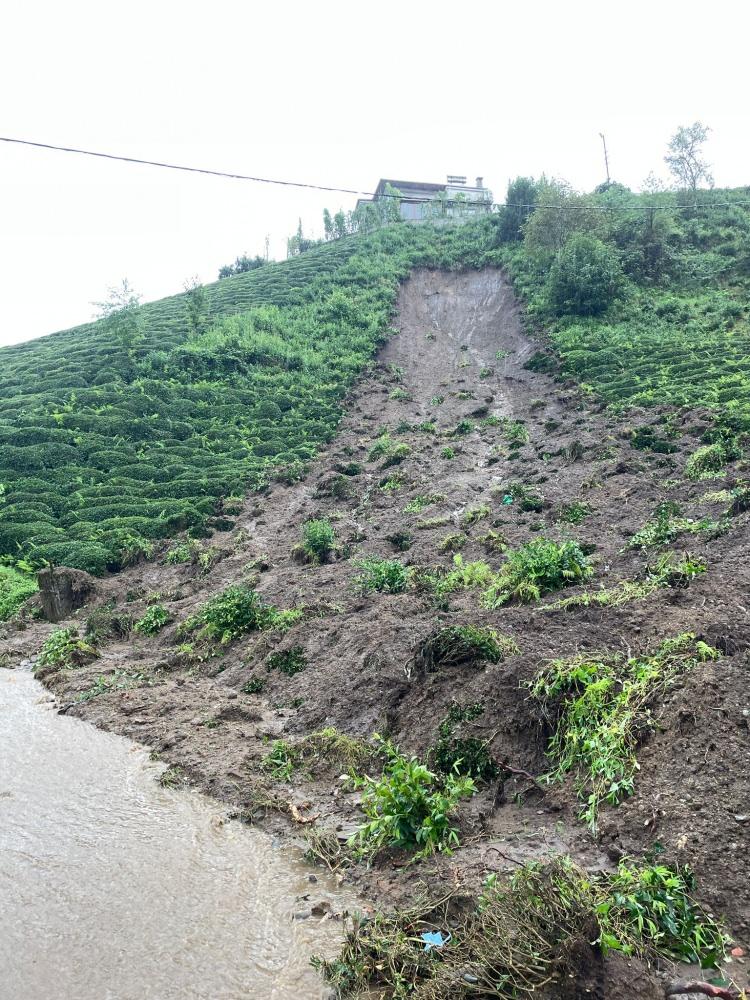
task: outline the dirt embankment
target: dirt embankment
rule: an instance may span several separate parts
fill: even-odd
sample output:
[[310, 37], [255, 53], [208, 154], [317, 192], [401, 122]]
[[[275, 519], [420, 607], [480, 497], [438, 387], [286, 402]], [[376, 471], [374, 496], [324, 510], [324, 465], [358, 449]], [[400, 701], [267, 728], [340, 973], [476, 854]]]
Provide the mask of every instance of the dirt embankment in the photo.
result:
[[[175, 656], [174, 624], [155, 638], [135, 637], [103, 645], [101, 658], [82, 668], [45, 678], [70, 712], [146, 743], [203, 788], [238, 810], [253, 810], [270, 795], [326, 829], [349, 831], [358, 820], [356, 798], [341, 792], [337, 772], [296, 777], [269, 790], [258, 765], [273, 738], [294, 739], [327, 725], [361, 738], [385, 730], [405, 749], [424, 754], [453, 700], [485, 705], [475, 733], [497, 734], [492, 746], [498, 758], [535, 775], [547, 770], [546, 739], [523, 685], [545, 660], [587, 650], [647, 651], [667, 637], [691, 630], [727, 654], [687, 673], [654, 708], [653, 724], [643, 735], [635, 793], [617, 808], [604, 808], [598, 841], [576, 817], [580, 807], [569, 781], [541, 795], [523, 777], [486, 789], [472, 801], [463, 819], [464, 845], [452, 859], [434, 859], [408, 871], [390, 862], [356, 874], [365, 893], [381, 905], [412, 892], [415, 878], [450, 878], [472, 890], [488, 872], [563, 850], [587, 867], [608, 867], [624, 853], [641, 855], [659, 844], [665, 859], [691, 865], [704, 900], [727, 920], [740, 940], [750, 934], [747, 873], [750, 806], [748, 656], [750, 621], [749, 514], [733, 518], [731, 532], [715, 539], [696, 534], [683, 543], [709, 567], [687, 590], [663, 588], [648, 598], [623, 605], [548, 612], [538, 604], [482, 611], [476, 591], [452, 595], [448, 610], [438, 610], [420, 593], [364, 595], [356, 588], [354, 560], [368, 554], [397, 557], [414, 566], [449, 565], [453, 554], [440, 548], [448, 534], [463, 534], [462, 558], [502, 564], [482, 539], [492, 527], [513, 547], [540, 535], [558, 540], [573, 537], [592, 548], [598, 587], [642, 573], [645, 556], [622, 547], [661, 501], [676, 501], [690, 517], [716, 516], [716, 504], [701, 498], [726, 484], [685, 480], [684, 460], [698, 445], [706, 422], [697, 414], [675, 415], [677, 452], [666, 455], [632, 448], [631, 428], [659, 420], [655, 411], [614, 419], [572, 387], [523, 367], [538, 348], [526, 335], [511, 290], [498, 271], [458, 274], [419, 272], [403, 286], [395, 335], [353, 394], [338, 434], [302, 483], [275, 483], [264, 496], [249, 498], [232, 531], [211, 539], [224, 555], [205, 576], [194, 567], [145, 563], [101, 583], [98, 599], [143, 613], [145, 592], [159, 592], [177, 624], [228, 584], [252, 581], [267, 600], [279, 606], [305, 605], [307, 616], [281, 639], [262, 633], [231, 645], [221, 657], [189, 663]], [[438, 623], [488, 624], [514, 639], [521, 652], [496, 665], [457, 667], [426, 674], [410, 670], [415, 647]], [[349, 556], [321, 566], [301, 566], [291, 555], [305, 520], [328, 516]], [[387, 468], [367, 456], [378, 433], [385, 428], [412, 450], [399, 465]], [[8, 638], [6, 648], [15, 659], [34, 655], [50, 626], [33, 624]], [[301, 645], [308, 667], [292, 677], [265, 667], [268, 652]], [[523, 483], [544, 498], [540, 512], [502, 501], [512, 483]], [[507, 431], [491, 417], [524, 421], [529, 442], [509, 449]], [[577, 525], [561, 519], [564, 507], [583, 502], [590, 510]], [[288, 814], [270, 811], [264, 822], [300, 831]], [[416, 497], [439, 496], [420, 513], [403, 511]], [[486, 505], [490, 514], [466, 528], [465, 512]], [[262, 694], [241, 693], [253, 678], [263, 684]], [[411, 536], [408, 550], [396, 551], [403, 532]], [[98, 683], [102, 693], [77, 702]], [[467, 433], [450, 433], [466, 420]]]

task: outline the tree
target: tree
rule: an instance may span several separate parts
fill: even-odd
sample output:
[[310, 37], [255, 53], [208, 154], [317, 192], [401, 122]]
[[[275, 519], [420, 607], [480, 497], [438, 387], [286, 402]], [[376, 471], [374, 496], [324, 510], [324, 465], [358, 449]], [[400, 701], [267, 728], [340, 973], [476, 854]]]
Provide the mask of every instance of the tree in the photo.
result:
[[523, 239], [523, 225], [535, 209], [537, 196], [538, 186], [532, 177], [518, 177], [508, 183], [505, 205], [500, 216], [500, 236], [503, 241], [517, 241]]
[[142, 317], [140, 309], [140, 296], [130, 286], [127, 279], [123, 279], [121, 286], [109, 287], [109, 296], [106, 301], [93, 303], [98, 309], [97, 318], [103, 322], [109, 334], [123, 349], [130, 358], [144, 338], [142, 327]]
[[210, 323], [210, 306], [208, 294], [205, 288], [195, 276], [185, 283], [185, 303], [187, 323], [190, 336], [195, 337], [199, 336], [207, 330]]
[[535, 210], [527, 219], [523, 226], [525, 248], [540, 267], [546, 268], [559, 253], [574, 233], [586, 233], [600, 237], [604, 235], [607, 223], [606, 215], [595, 196], [576, 193], [567, 182], [555, 179], [548, 180], [542, 177], [536, 186]]
[[702, 147], [706, 140], [710, 129], [697, 121], [690, 126], [679, 128], [669, 143], [669, 153], [664, 159], [679, 187], [694, 193], [703, 181], [713, 187], [713, 178], [710, 172], [709, 165], [702, 157]]
[[334, 231], [333, 222], [330, 211], [326, 208], [323, 211], [324, 237], [328, 242], [334, 238]]
[[622, 269], [617, 251], [596, 238], [582, 233], [575, 233], [569, 239], [552, 265], [547, 284], [547, 295], [549, 304], [556, 313], [588, 316], [602, 314], [615, 299], [623, 293], [624, 281]]
[[261, 267], [268, 263], [267, 259], [262, 256], [257, 255], [253, 258], [248, 257], [245, 253], [241, 256], [238, 256], [233, 264], [223, 266], [220, 270], [218, 276], [220, 279], [233, 276], [253, 270]]

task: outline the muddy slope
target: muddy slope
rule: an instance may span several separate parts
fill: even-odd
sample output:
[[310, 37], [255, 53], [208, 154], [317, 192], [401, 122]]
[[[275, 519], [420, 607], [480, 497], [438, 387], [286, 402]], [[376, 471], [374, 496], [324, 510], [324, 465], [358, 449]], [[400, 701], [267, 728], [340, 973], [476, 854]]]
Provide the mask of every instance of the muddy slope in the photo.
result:
[[[722, 507], [702, 497], [727, 485], [722, 479], [694, 483], [683, 477], [685, 459], [697, 447], [707, 422], [698, 414], [675, 415], [677, 453], [665, 455], [632, 448], [631, 429], [659, 419], [653, 410], [616, 420], [569, 386], [523, 367], [538, 348], [524, 333], [519, 308], [499, 271], [460, 274], [418, 272], [403, 288], [395, 334], [352, 396], [338, 435], [301, 483], [275, 483], [265, 495], [248, 499], [233, 530], [213, 537], [223, 556], [205, 576], [193, 567], [145, 563], [101, 583], [95, 604], [112, 598], [135, 615], [143, 613], [146, 592], [158, 592], [178, 623], [228, 584], [247, 581], [278, 606], [305, 605], [307, 616], [281, 639], [264, 634], [233, 644], [221, 657], [195, 663], [175, 654], [174, 624], [154, 638], [136, 637], [103, 645], [100, 659], [81, 669], [49, 675], [46, 681], [73, 713], [149, 744], [208, 791], [244, 811], [275, 798], [283, 812], [269, 812], [266, 823], [294, 825], [288, 805], [323, 829], [349, 830], [357, 820], [356, 798], [338, 791], [337, 772], [303, 776], [270, 788], [258, 765], [272, 737], [293, 740], [326, 724], [363, 738], [375, 730], [388, 732], [406, 749], [425, 753], [452, 701], [484, 703], [477, 734], [497, 733], [493, 746], [497, 757], [533, 774], [544, 773], [546, 738], [522, 685], [545, 659], [587, 650], [647, 651], [664, 638], [689, 630], [705, 637], [727, 655], [688, 673], [655, 708], [653, 728], [644, 734], [635, 794], [619, 807], [604, 809], [598, 842], [577, 819], [579, 805], [569, 784], [540, 795], [523, 776], [477, 795], [463, 821], [465, 845], [453, 859], [425, 862], [419, 874], [448, 874], [473, 888], [488, 871], [564, 849], [591, 868], [609, 865], [624, 853], [640, 855], [658, 843], [666, 859], [692, 865], [704, 900], [727, 918], [740, 941], [750, 932], [746, 869], [750, 805], [748, 657], [750, 642], [749, 514], [739, 515], [722, 537], [692, 536], [675, 543], [706, 559], [709, 571], [685, 590], [663, 589], [647, 599], [616, 607], [545, 612], [540, 604], [483, 611], [476, 591], [452, 596], [448, 610], [437, 610], [420, 594], [361, 594], [356, 585], [356, 560], [367, 554], [397, 556], [413, 566], [449, 565], [453, 555], [440, 549], [447, 534], [464, 534], [463, 559], [502, 562], [481, 540], [492, 527], [514, 547], [534, 537], [575, 538], [591, 547], [596, 564], [595, 587], [641, 573], [646, 556], [622, 547], [662, 500], [675, 500], [690, 517], [717, 516]], [[521, 652], [500, 664], [423, 674], [410, 668], [416, 646], [439, 622], [489, 624], [516, 640]], [[334, 522], [343, 555], [324, 566], [302, 566], [291, 557], [306, 519], [326, 516]], [[357, 874], [364, 888], [381, 904], [411, 890], [416, 872], [387, 865]], [[367, 459], [374, 440], [385, 427], [412, 451], [397, 467]], [[268, 652], [301, 645], [309, 666], [293, 677], [265, 668]], [[13, 659], [34, 656], [50, 626], [31, 624], [4, 644]], [[536, 513], [501, 501], [510, 484], [520, 482], [541, 492], [545, 507]], [[530, 441], [515, 451], [493, 416], [524, 421]], [[576, 526], [559, 519], [566, 504], [585, 502], [592, 511]], [[491, 513], [467, 529], [461, 521], [467, 509], [485, 505]], [[418, 514], [403, 511], [417, 496], [441, 497]], [[409, 550], [399, 553], [393, 540], [399, 532], [411, 535]], [[254, 678], [263, 683], [262, 695], [241, 693]], [[468, 420], [467, 434], [451, 433]]]

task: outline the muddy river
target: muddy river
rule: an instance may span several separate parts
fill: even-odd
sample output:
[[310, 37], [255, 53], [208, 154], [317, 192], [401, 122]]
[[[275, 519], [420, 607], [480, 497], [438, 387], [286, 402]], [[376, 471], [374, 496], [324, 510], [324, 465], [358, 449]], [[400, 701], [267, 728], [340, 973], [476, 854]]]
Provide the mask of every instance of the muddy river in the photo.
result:
[[235, 822], [224, 822], [221, 806], [196, 793], [163, 788], [155, 781], [160, 769], [140, 746], [56, 712], [42, 686], [26, 671], [0, 671], [0, 1000], [311, 1000], [329, 995], [309, 963], [311, 953], [335, 953], [342, 929], [338, 921], [313, 917], [294, 919], [322, 900], [338, 911], [355, 903], [332, 880], [304, 865], [298, 855], [276, 846], [269, 836]]

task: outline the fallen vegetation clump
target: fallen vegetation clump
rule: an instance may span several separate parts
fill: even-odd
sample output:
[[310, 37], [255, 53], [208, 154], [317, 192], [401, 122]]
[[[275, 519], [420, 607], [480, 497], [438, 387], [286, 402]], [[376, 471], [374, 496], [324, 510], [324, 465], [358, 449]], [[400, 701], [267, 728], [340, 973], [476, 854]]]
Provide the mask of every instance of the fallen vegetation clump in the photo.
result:
[[327, 518], [312, 519], [304, 524], [302, 531], [302, 541], [292, 550], [292, 556], [302, 562], [321, 564], [328, 562], [334, 554], [336, 541], [335, 530]]
[[482, 602], [488, 609], [496, 609], [514, 599], [524, 603], [535, 601], [545, 593], [561, 589], [574, 584], [586, 582], [593, 574], [593, 568], [577, 541], [568, 541], [559, 543], [540, 537], [507, 554], [507, 560], [483, 595]]
[[651, 518], [629, 541], [626, 548], [637, 548], [643, 550], [662, 547], [670, 544], [683, 534], [720, 534], [726, 530], [726, 523], [714, 521], [705, 518], [698, 521], [682, 516], [679, 504], [673, 501], [665, 501], [656, 507]]
[[685, 633], [663, 642], [653, 653], [627, 657], [617, 653], [582, 654], [572, 658], [555, 660], [541, 670], [529, 684], [531, 694], [537, 703], [541, 719], [551, 730], [547, 753], [555, 765], [547, 780], [558, 780], [571, 771], [575, 776], [576, 793], [586, 804], [580, 815], [595, 832], [600, 808], [604, 802], [614, 805], [632, 793], [638, 766], [636, 752], [644, 730], [652, 720], [649, 707], [657, 696], [665, 691], [676, 677], [699, 663], [720, 658], [718, 652], [691, 633]]
[[48, 667], [57, 668], [69, 668], [82, 666], [98, 657], [98, 650], [92, 645], [79, 636], [78, 628], [73, 626], [55, 630], [44, 642], [35, 665], [35, 669]]
[[343, 1000], [374, 995], [393, 1000], [459, 1000], [476, 997], [503, 1000], [558, 990], [584, 972], [593, 948], [603, 954], [612, 951], [648, 959], [664, 956], [715, 967], [725, 953], [729, 941], [721, 926], [693, 900], [694, 880], [689, 869], [621, 861], [616, 872], [590, 875], [563, 855], [544, 863], [527, 863], [510, 877], [489, 876], [479, 899], [468, 911], [454, 900], [452, 891], [436, 902], [425, 899], [406, 909], [366, 919], [351, 917], [342, 949], [335, 960], [316, 958], [312, 961]]
[[513, 640], [488, 627], [469, 625], [446, 626], [435, 630], [419, 645], [414, 657], [414, 668], [430, 673], [441, 669], [471, 663], [500, 663], [508, 656], [518, 654], [519, 648]]
[[225, 645], [250, 632], [276, 629], [282, 631], [290, 627], [302, 616], [302, 611], [297, 609], [280, 610], [265, 604], [253, 588], [243, 585], [233, 585], [209, 600], [196, 614], [189, 617], [178, 627], [178, 636], [182, 637], [196, 632], [198, 640], [205, 640]]
[[356, 564], [361, 571], [357, 578], [357, 584], [365, 592], [403, 593], [407, 588], [409, 581], [409, 570], [398, 560], [389, 560], [374, 556], [361, 559]]
[[683, 589], [690, 585], [693, 579], [707, 571], [707, 564], [703, 561], [687, 552], [678, 560], [671, 551], [661, 555], [655, 564], [646, 566], [643, 579], [629, 580], [622, 580], [613, 586], [594, 591], [587, 591], [543, 605], [543, 611], [564, 610], [580, 607], [598, 606], [603, 607], [617, 607], [634, 600], [644, 599], [663, 587]]

